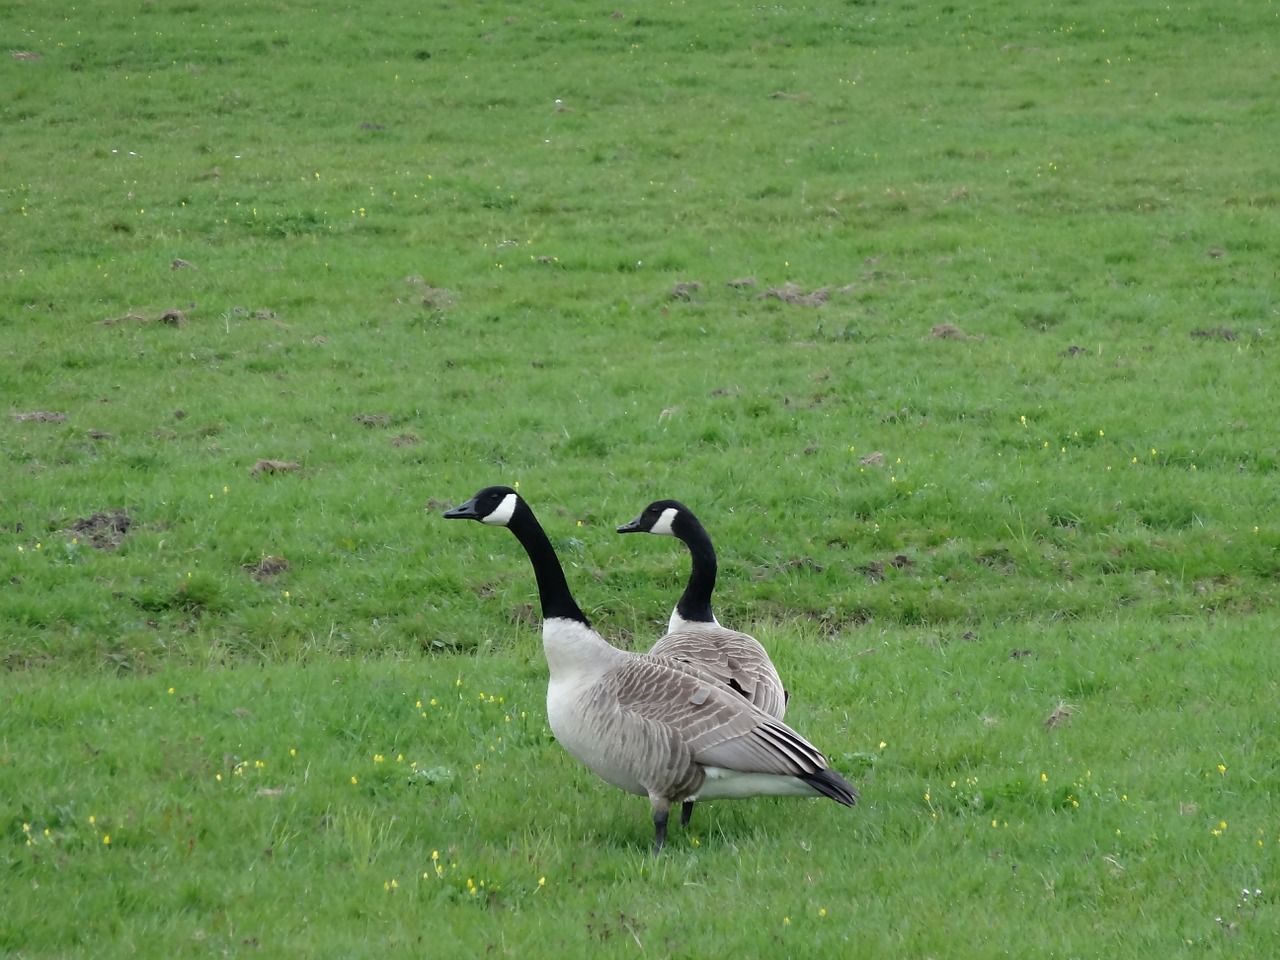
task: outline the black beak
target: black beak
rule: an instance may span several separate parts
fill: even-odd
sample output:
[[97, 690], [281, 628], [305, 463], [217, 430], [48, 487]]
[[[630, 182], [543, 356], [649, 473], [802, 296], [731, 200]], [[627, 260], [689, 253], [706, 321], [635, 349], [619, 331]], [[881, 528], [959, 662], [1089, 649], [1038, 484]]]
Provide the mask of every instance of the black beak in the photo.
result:
[[476, 499], [474, 498], [462, 504], [445, 512], [442, 516], [447, 519], [470, 519], [479, 520], [480, 517], [476, 509]]
[[620, 534], [640, 532], [644, 532], [641, 523], [642, 517], [638, 517], [628, 523], [621, 525], [616, 528], [616, 532]]

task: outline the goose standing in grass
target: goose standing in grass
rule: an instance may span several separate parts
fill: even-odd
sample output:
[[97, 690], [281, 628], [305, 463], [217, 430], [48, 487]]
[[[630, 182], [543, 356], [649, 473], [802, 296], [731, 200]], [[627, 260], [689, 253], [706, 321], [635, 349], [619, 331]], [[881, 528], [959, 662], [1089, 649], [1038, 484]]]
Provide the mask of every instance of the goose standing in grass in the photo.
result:
[[535, 572], [543, 617], [543, 646], [549, 669], [547, 711], [550, 728], [561, 745], [600, 778], [625, 791], [649, 797], [655, 830], [654, 854], [664, 847], [671, 804], [694, 800], [762, 796], [828, 797], [849, 807], [859, 798], [854, 786], [827, 765], [826, 757], [797, 733], [761, 711], [696, 668], [668, 658], [626, 652], [609, 644], [595, 631], [572, 596], [554, 548], [529, 506], [513, 488], [499, 486], [482, 489], [469, 501], [443, 514], [448, 519], [469, 519], [510, 529], [525, 549]]
[[723, 627], [714, 616], [711, 603], [717, 575], [717, 557], [709, 534], [690, 509], [677, 500], [660, 500], [652, 503], [634, 520], [617, 528], [618, 533], [645, 533], [677, 537], [686, 544], [691, 558], [691, 570], [688, 582], [670, 617], [668, 631], [649, 652], [653, 654], [692, 663], [709, 672], [775, 719], [783, 719], [789, 696], [765, 648], [751, 635]]
[[[723, 628], [714, 615], [711, 604], [717, 573], [717, 557], [709, 534], [690, 509], [677, 500], [660, 500], [652, 503], [634, 520], [617, 528], [618, 534], [643, 532], [680, 538], [689, 550], [691, 565], [689, 580], [670, 617], [667, 634], [658, 640], [648, 653], [691, 664], [711, 674], [727, 687], [744, 697], [762, 711], [778, 720], [783, 718], [789, 696], [767, 652], [755, 638], [748, 634]], [[687, 801], [681, 805], [681, 826], [688, 827], [695, 804]]]

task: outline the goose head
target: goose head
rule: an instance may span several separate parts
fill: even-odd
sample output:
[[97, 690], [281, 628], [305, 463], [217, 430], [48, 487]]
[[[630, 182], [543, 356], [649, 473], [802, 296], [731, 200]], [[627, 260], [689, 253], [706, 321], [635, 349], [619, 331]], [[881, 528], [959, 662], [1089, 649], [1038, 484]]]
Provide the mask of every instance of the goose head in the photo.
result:
[[538, 586], [544, 621], [567, 619], [589, 627], [589, 622], [573, 598], [554, 548], [530, 507], [514, 488], [503, 486], [491, 486], [482, 489], [469, 500], [443, 514], [445, 519], [469, 519], [490, 525], [508, 528], [525, 549], [533, 567]]
[[635, 520], [617, 527], [617, 533], [635, 533], [640, 532], [674, 537], [684, 542], [689, 550], [692, 562], [689, 580], [669, 622], [669, 632], [678, 632], [695, 623], [718, 625], [711, 606], [711, 600], [717, 578], [717, 560], [714, 546], [705, 528], [690, 509], [679, 501], [671, 499], [652, 501]]
[[621, 534], [630, 533], [648, 533], [656, 535], [679, 536], [678, 527], [683, 527], [688, 518], [692, 517], [691, 511], [683, 504], [677, 500], [668, 499], [655, 501], [648, 505], [640, 515], [628, 523], [618, 526], [616, 532]]
[[509, 526], [519, 507], [523, 502], [517, 492], [512, 488], [504, 486], [490, 486], [481, 490], [466, 502], [444, 513], [444, 519], [470, 519], [496, 526]]

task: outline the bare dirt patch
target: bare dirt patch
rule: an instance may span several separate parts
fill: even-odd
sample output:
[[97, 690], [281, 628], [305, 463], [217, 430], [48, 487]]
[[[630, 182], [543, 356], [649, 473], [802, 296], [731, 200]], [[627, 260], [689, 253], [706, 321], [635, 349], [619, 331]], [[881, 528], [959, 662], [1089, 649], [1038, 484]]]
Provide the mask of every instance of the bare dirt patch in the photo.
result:
[[1064, 702], [1060, 702], [1056, 708], [1045, 718], [1044, 724], [1047, 730], [1052, 730], [1068, 721], [1073, 715], [1073, 711], [1072, 707]]
[[928, 338], [933, 339], [941, 339], [964, 340], [971, 339], [965, 332], [958, 327], [952, 324], [938, 324], [933, 327], [929, 333]]
[[393, 418], [390, 414], [358, 414], [353, 416], [351, 420], [368, 428], [382, 428], [391, 425]]
[[779, 287], [769, 288], [758, 295], [756, 299], [775, 299], [790, 304], [816, 307], [826, 302], [830, 296], [830, 287], [820, 287], [806, 294], [799, 285], [788, 282]]
[[428, 283], [418, 274], [404, 277], [406, 283], [416, 286], [421, 287], [421, 296], [420, 303], [424, 308], [434, 311], [444, 311], [453, 305], [455, 298], [454, 293], [448, 289], [434, 286]]
[[[175, 307], [166, 309], [155, 315], [155, 322], [174, 327], [179, 327], [185, 324], [188, 318], [182, 310]], [[128, 323], [144, 324], [151, 322], [149, 316], [131, 311], [125, 314], [105, 318], [99, 321], [101, 325], [110, 326]], [[183, 261], [174, 261], [175, 264], [180, 264], [184, 266], [173, 266], [174, 270], [183, 268], [198, 269], [194, 264], [190, 264]]]
[[268, 459], [258, 460], [251, 469], [251, 475], [257, 476], [263, 474], [291, 473], [298, 472], [301, 468], [299, 462]]
[[[232, 308], [231, 313], [237, 316], [246, 316], [259, 321], [275, 320], [277, 316], [275, 311], [268, 309], [259, 309], [251, 310], [243, 306], [237, 306]], [[287, 328], [287, 325], [281, 324], [277, 325]]]
[[884, 579], [886, 568], [890, 567], [902, 570], [910, 570], [914, 568], [916, 562], [904, 554], [899, 554], [885, 561], [873, 561], [859, 570], [870, 579], [877, 582]]
[[246, 564], [242, 567], [255, 580], [260, 583], [267, 582], [279, 575], [288, 571], [291, 566], [289, 562], [281, 557], [267, 555], [263, 557], [257, 564]]
[[671, 299], [688, 301], [692, 299], [693, 295], [702, 289], [704, 283], [696, 281], [682, 281], [677, 283], [673, 288], [670, 295]]
[[421, 303], [424, 308], [435, 311], [443, 311], [452, 306], [454, 299], [453, 295], [449, 290], [442, 288], [427, 287], [421, 298]]
[[102, 550], [112, 550], [119, 546], [135, 522], [122, 508], [98, 513], [88, 518], [80, 518], [71, 524], [67, 531], [94, 548]]
[[25, 422], [48, 423], [61, 423], [67, 421], [67, 416], [65, 413], [39, 410], [30, 412], [12, 413], [11, 418], [16, 421], [21, 423]]
[[390, 442], [395, 447], [400, 447], [416, 445], [421, 442], [420, 438], [414, 434], [410, 433], [404, 433], [392, 438]]
[[1195, 330], [1191, 331], [1190, 335], [1192, 339], [1216, 339], [1226, 341], [1234, 341], [1238, 339], [1238, 335], [1233, 329], [1221, 326], [1219, 327]]
[[1011, 576], [1016, 572], [1017, 566], [1016, 559], [1008, 548], [1003, 546], [995, 546], [978, 551], [973, 558], [976, 563], [993, 570], [1006, 576]]

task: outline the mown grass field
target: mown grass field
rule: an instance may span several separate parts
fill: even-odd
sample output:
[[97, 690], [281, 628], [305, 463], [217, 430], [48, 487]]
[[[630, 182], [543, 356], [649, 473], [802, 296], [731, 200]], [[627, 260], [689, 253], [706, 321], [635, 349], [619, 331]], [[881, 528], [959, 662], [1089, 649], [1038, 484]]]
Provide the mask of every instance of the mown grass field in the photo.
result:
[[[546, 6], [168, 2], [55, 4], [0, 2], [0, 395], [0, 950], [13, 957], [406, 954], [713, 956], [1269, 956], [1277, 946], [1278, 466], [1276, 365], [1280, 4], [940, 4]], [[655, 497], [684, 499], [705, 521], [720, 551], [719, 618], [761, 636], [793, 692], [788, 718], [861, 787], [860, 806], [762, 800], [703, 804], [655, 862], [646, 804], [594, 781], [548, 735], [534, 584], [520, 547], [506, 532], [443, 522], [441, 511], [491, 483], [518, 483], [555, 542], [584, 610], [618, 644], [643, 650], [659, 635], [688, 570], [677, 543], [612, 533]]]

